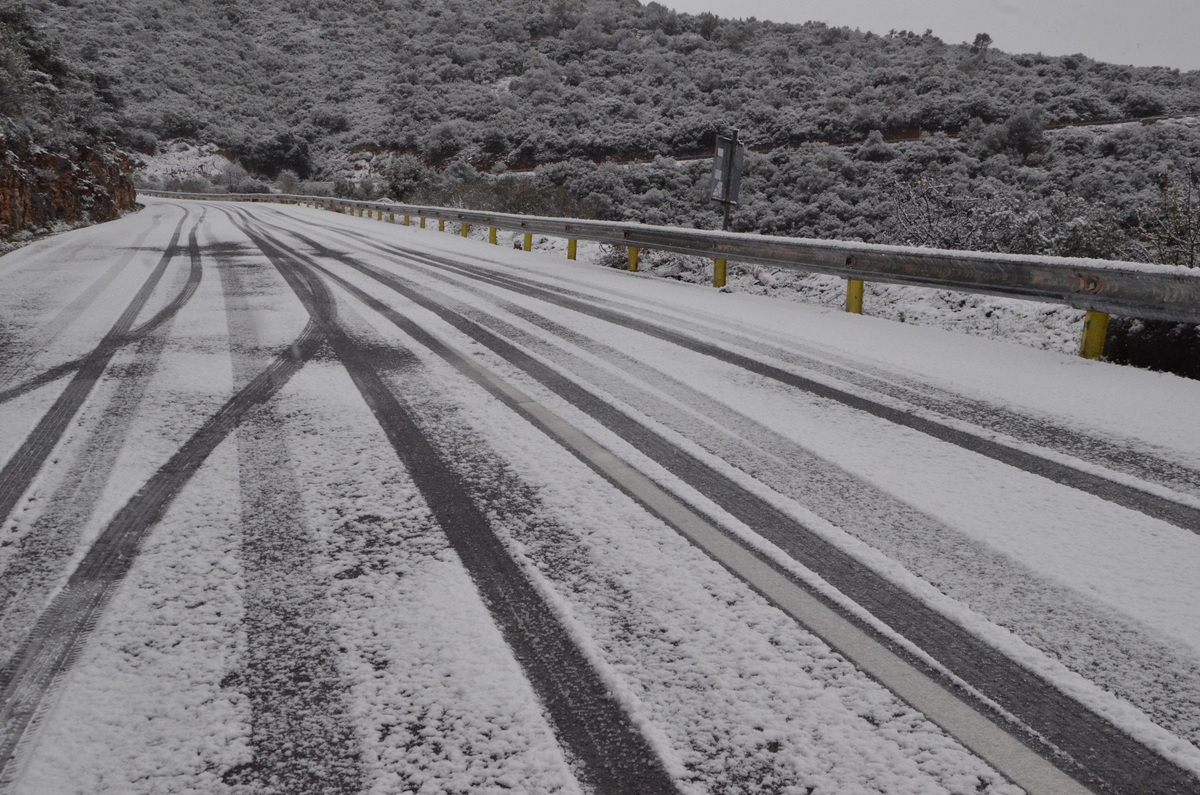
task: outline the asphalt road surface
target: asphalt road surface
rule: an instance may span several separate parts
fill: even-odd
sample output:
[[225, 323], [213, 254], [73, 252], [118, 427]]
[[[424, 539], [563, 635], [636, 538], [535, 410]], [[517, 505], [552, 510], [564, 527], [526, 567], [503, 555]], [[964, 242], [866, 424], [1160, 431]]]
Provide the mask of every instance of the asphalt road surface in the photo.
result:
[[590, 247], [568, 263], [558, 240], [529, 253], [451, 234], [299, 207], [144, 198], [144, 210], [113, 223], [51, 237], [0, 259], [0, 791], [17, 793], [632, 792], [1200, 793], [1200, 383], [756, 295], [730, 293], [602, 267]]

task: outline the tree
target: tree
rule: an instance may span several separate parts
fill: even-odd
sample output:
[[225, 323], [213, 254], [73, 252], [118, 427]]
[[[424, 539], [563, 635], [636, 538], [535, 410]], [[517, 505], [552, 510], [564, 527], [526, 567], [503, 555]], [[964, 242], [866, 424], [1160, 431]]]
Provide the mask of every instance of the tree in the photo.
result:
[[228, 192], [235, 192], [237, 188], [248, 176], [248, 171], [238, 164], [233, 162], [230, 162], [221, 168], [220, 173], [213, 180], [213, 184], [225, 187]]
[[993, 42], [989, 34], [982, 32], [977, 34], [971, 47], [971, 52], [978, 54], [982, 54], [986, 52]]
[[1161, 176], [1159, 202], [1155, 207], [1137, 213], [1137, 231], [1151, 258], [1157, 262], [1191, 268], [1200, 267], [1200, 178], [1193, 165], [1189, 165], [1182, 180], [1173, 179], [1169, 171]]

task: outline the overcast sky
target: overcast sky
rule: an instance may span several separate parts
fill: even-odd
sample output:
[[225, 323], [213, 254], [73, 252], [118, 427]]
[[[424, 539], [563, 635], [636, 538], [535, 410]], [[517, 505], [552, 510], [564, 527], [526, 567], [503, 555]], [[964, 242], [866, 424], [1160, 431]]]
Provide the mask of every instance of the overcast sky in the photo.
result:
[[1183, 69], [1200, 69], [1200, 0], [832, 0], [657, 0], [666, 6], [689, 14], [707, 11], [726, 17], [750, 17], [781, 22], [802, 22], [813, 20], [885, 34], [891, 29], [923, 32], [928, 28], [949, 44], [973, 41], [976, 33], [987, 32], [993, 39], [995, 47], [1010, 53], [1039, 52], [1052, 56], [1081, 52], [1098, 60], [1123, 64], [1168, 66]]

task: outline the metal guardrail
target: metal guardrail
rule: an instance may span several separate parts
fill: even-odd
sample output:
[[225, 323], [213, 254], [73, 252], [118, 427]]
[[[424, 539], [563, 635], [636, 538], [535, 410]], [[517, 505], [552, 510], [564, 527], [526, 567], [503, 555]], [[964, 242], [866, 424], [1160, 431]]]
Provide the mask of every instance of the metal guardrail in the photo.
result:
[[424, 219], [574, 239], [581, 239], [630, 247], [630, 270], [636, 270], [639, 249], [657, 249], [717, 260], [716, 278], [723, 284], [725, 260], [759, 264], [797, 271], [822, 273], [850, 280], [847, 310], [861, 312], [861, 282], [870, 281], [937, 288], [1067, 305], [1090, 313], [1081, 354], [1095, 359], [1101, 353], [1108, 314], [1154, 320], [1200, 323], [1200, 269], [1115, 261], [984, 253], [780, 237], [624, 223], [517, 215], [470, 210], [284, 194], [193, 194], [141, 190], [141, 194], [173, 198], [306, 204], [339, 212]]

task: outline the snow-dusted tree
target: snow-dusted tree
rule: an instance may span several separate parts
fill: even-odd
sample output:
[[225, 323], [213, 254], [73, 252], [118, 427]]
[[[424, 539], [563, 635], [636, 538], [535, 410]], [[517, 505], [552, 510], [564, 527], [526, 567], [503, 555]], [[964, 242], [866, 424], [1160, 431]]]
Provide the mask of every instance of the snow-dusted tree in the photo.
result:
[[234, 162], [230, 162], [223, 166], [217, 176], [212, 179], [213, 183], [223, 188], [229, 192], [236, 192], [239, 185], [246, 180], [248, 173], [245, 168]]
[[1200, 267], [1200, 176], [1193, 165], [1189, 165], [1183, 177], [1173, 177], [1169, 170], [1161, 176], [1159, 199], [1157, 206], [1137, 213], [1137, 230], [1153, 261], [1192, 268]]
[[292, 170], [285, 169], [280, 172], [276, 179], [276, 185], [282, 193], [291, 194], [295, 194], [300, 192], [301, 184], [299, 176]]

